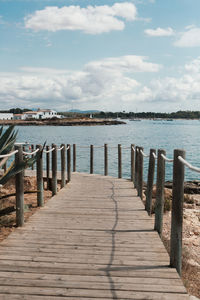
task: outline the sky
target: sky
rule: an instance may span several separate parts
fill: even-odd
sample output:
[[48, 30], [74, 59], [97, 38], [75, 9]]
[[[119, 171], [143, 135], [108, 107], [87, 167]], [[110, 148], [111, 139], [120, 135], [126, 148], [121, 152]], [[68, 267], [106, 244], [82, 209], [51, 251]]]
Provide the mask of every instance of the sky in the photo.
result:
[[132, 0], [128, 1], [96, 0], [0, 0], [0, 110], [14, 108], [48, 108], [63, 111], [74, 109], [88, 110], [148, 112], [146, 111], [165, 112], [171, 112], [181, 110], [200, 110], [200, 0]]

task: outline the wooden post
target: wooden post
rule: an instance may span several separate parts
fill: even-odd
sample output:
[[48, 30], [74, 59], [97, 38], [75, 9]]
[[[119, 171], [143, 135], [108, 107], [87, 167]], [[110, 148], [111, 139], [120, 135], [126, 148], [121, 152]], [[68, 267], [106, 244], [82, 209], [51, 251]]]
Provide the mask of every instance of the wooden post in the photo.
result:
[[122, 155], [121, 148], [121, 144], [118, 144], [118, 178], [122, 178]]
[[66, 182], [66, 148], [65, 144], [63, 144], [60, 146], [64, 148], [61, 151], [61, 188], [63, 188], [65, 186]]
[[67, 144], [67, 149], [68, 147], [67, 154], [67, 179], [69, 183], [71, 180], [71, 148], [70, 144]]
[[134, 184], [134, 179], [135, 173], [134, 175], [135, 171], [134, 173], [135, 167], [135, 157], [134, 144], [131, 144], [131, 180]]
[[145, 210], [149, 213], [147, 214], [151, 215], [152, 205], [152, 195], [154, 179], [155, 167], [155, 159], [153, 154], [156, 154], [156, 150], [154, 149], [150, 149], [149, 162], [148, 173], [147, 188], [146, 195], [146, 199]]
[[93, 174], [93, 168], [94, 156], [93, 145], [90, 145], [90, 174]]
[[[16, 178], [16, 219], [16, 225], [19, 226], [23, 226], [24, 224], [24, 171], [19, 172], [21, 173], [16, 174], [15, 178]], [[23, 161], [23, 157], [22, 146], [20, 145], [16, 145], [14, 149], [19, 151], [15, 154], [15, 163], [18, 164], [22, 162]]]
[[73, 144], [73, 172], [76, 172], [76, 144]]
[[154, 229], [158, 232], [161, 237], [162, 234], [163, 219], [164, 203], [164, 194], [165, 174], [165, 161], [161, 154], [166, 155], [166, 154], [165, 150], [160, 149], [158, 150], [157, 169], [157, 173], [156, 190], [156, 194], [155, 213], [155, 222]]
[[52, 195], [56, 195], [57, 193], [57, 146], [54, 144], [52, 144], [52, 148], [54, 148], [54, 150], [52, 152]]
[[143, 156], [141, 152], [142, 150], [143, 152], [143, 147], [139, 147], [138, 162], [138, 195], [141, 199], [142, 201], [143, 199]]
[[[51, 189], [50, 178], [50, 153], [46, 153], [46, 172], [47, 186], [47, 190], [50, 190]], [[48, 146], [46, 146], [46, 151], [49, 151], [50, 149], [50, 147]]]
[[[32, 143], [31, 148], [31, 152], [34, 152], [34, 145]], [[32, 164], [32, 170], [34, 170], [34, 164]], [[34, 156], [35, 155], [32, 155], [32, 159]]]
[[106, 144], [104, 144], [104, 175], [107, 176], [108, 174], [108, 145]]
[[139, 152], [139, 148], [137, 145], [135, 148], [135, 173], [134, 180], [135, 178], [134, 183], [134, 185], [137, 191], [138, 191], [138, 166], [139, 158], [139, 154], [138, 150]]
[[182, 156], [185, 160], [185, 152], [186, 151], [177, 149], [173, 151], [175, 152], [174, 153], [173, 177], [172, 206], [171, 229], [171, 237], [170, 260], [170, 266], [176, 268], [179, 275], [181, 275], [182, 257], [182, 233], [183, 215], [183, 211], [184, 189], [184, 164], [179, 161], [178, 156]]
[[5, 164], [3, 166], [4, 174], [7, 170], [7, 162], [5, 162]]
[[36, 170], [37, 186], [37, 206], [40, 207], [44, 206], [43, 189], [43, 167], [42, 150], [42, 145], [36, 145], [36, 149], [40, 149], [39, 150], [40, 155], [38, 155], [37, 162]]

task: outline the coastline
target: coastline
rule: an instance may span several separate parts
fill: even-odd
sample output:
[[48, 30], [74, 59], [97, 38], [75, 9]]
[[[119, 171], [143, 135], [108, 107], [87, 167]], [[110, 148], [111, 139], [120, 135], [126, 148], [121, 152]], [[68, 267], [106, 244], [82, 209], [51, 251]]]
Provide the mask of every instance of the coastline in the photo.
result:
[[78, 118], [66, 118], [64, 119], [58, 119], [32, 120], [0, 120], [0, 125], [7, 125], [26, 126], [90, 126], [109, 125], [122, 125], [127, 123], [121, 120], [106, 119], [102, 119]]

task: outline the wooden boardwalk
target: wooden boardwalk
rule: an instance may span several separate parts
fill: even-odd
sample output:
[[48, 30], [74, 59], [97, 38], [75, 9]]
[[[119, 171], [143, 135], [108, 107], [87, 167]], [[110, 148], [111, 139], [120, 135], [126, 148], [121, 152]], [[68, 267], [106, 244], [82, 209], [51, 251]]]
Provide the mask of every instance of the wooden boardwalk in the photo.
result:
[[45, 207], [36, 212], [22, 228], [18, 228], [5, 240], [0, 245], [0, 299], [54, 300], [69, 299], [82, 299], [86, 300], [93, 299], [156, 299], [182, 300], [190, 299], [175, 269], [169, 268], [169, 257], [158, 235], [153, 229], [153, 222], [144, 210], [142, 201], [138, 198], [131, 182], [123, 179], [115, 179], [111, 177], [74, 173], [71, 182], [47, 203]]

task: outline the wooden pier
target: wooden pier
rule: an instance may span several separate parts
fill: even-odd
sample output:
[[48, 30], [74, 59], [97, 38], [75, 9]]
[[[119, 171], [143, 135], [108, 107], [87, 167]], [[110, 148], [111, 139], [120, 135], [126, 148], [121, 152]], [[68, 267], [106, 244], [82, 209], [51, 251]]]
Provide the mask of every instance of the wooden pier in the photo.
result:
[[132, 182], [124, 179], [118, 179], [106, 176], [73, 173], [71, 182], [56, 195], [49, 200], [47, 204], [36, 212], [23, 227], [17, 229], [5, 240], [0, 245], [0, 299], [11, 300], [25, 299], [29, 300], [94, 299], [158, 299], [181, 300], [190, 299], [175, 268], [169, 268], [169, 257], [162, 243], [158, 234], [154, 229], [154, 222], [144, 209], [143, 203], [137, 195]]

